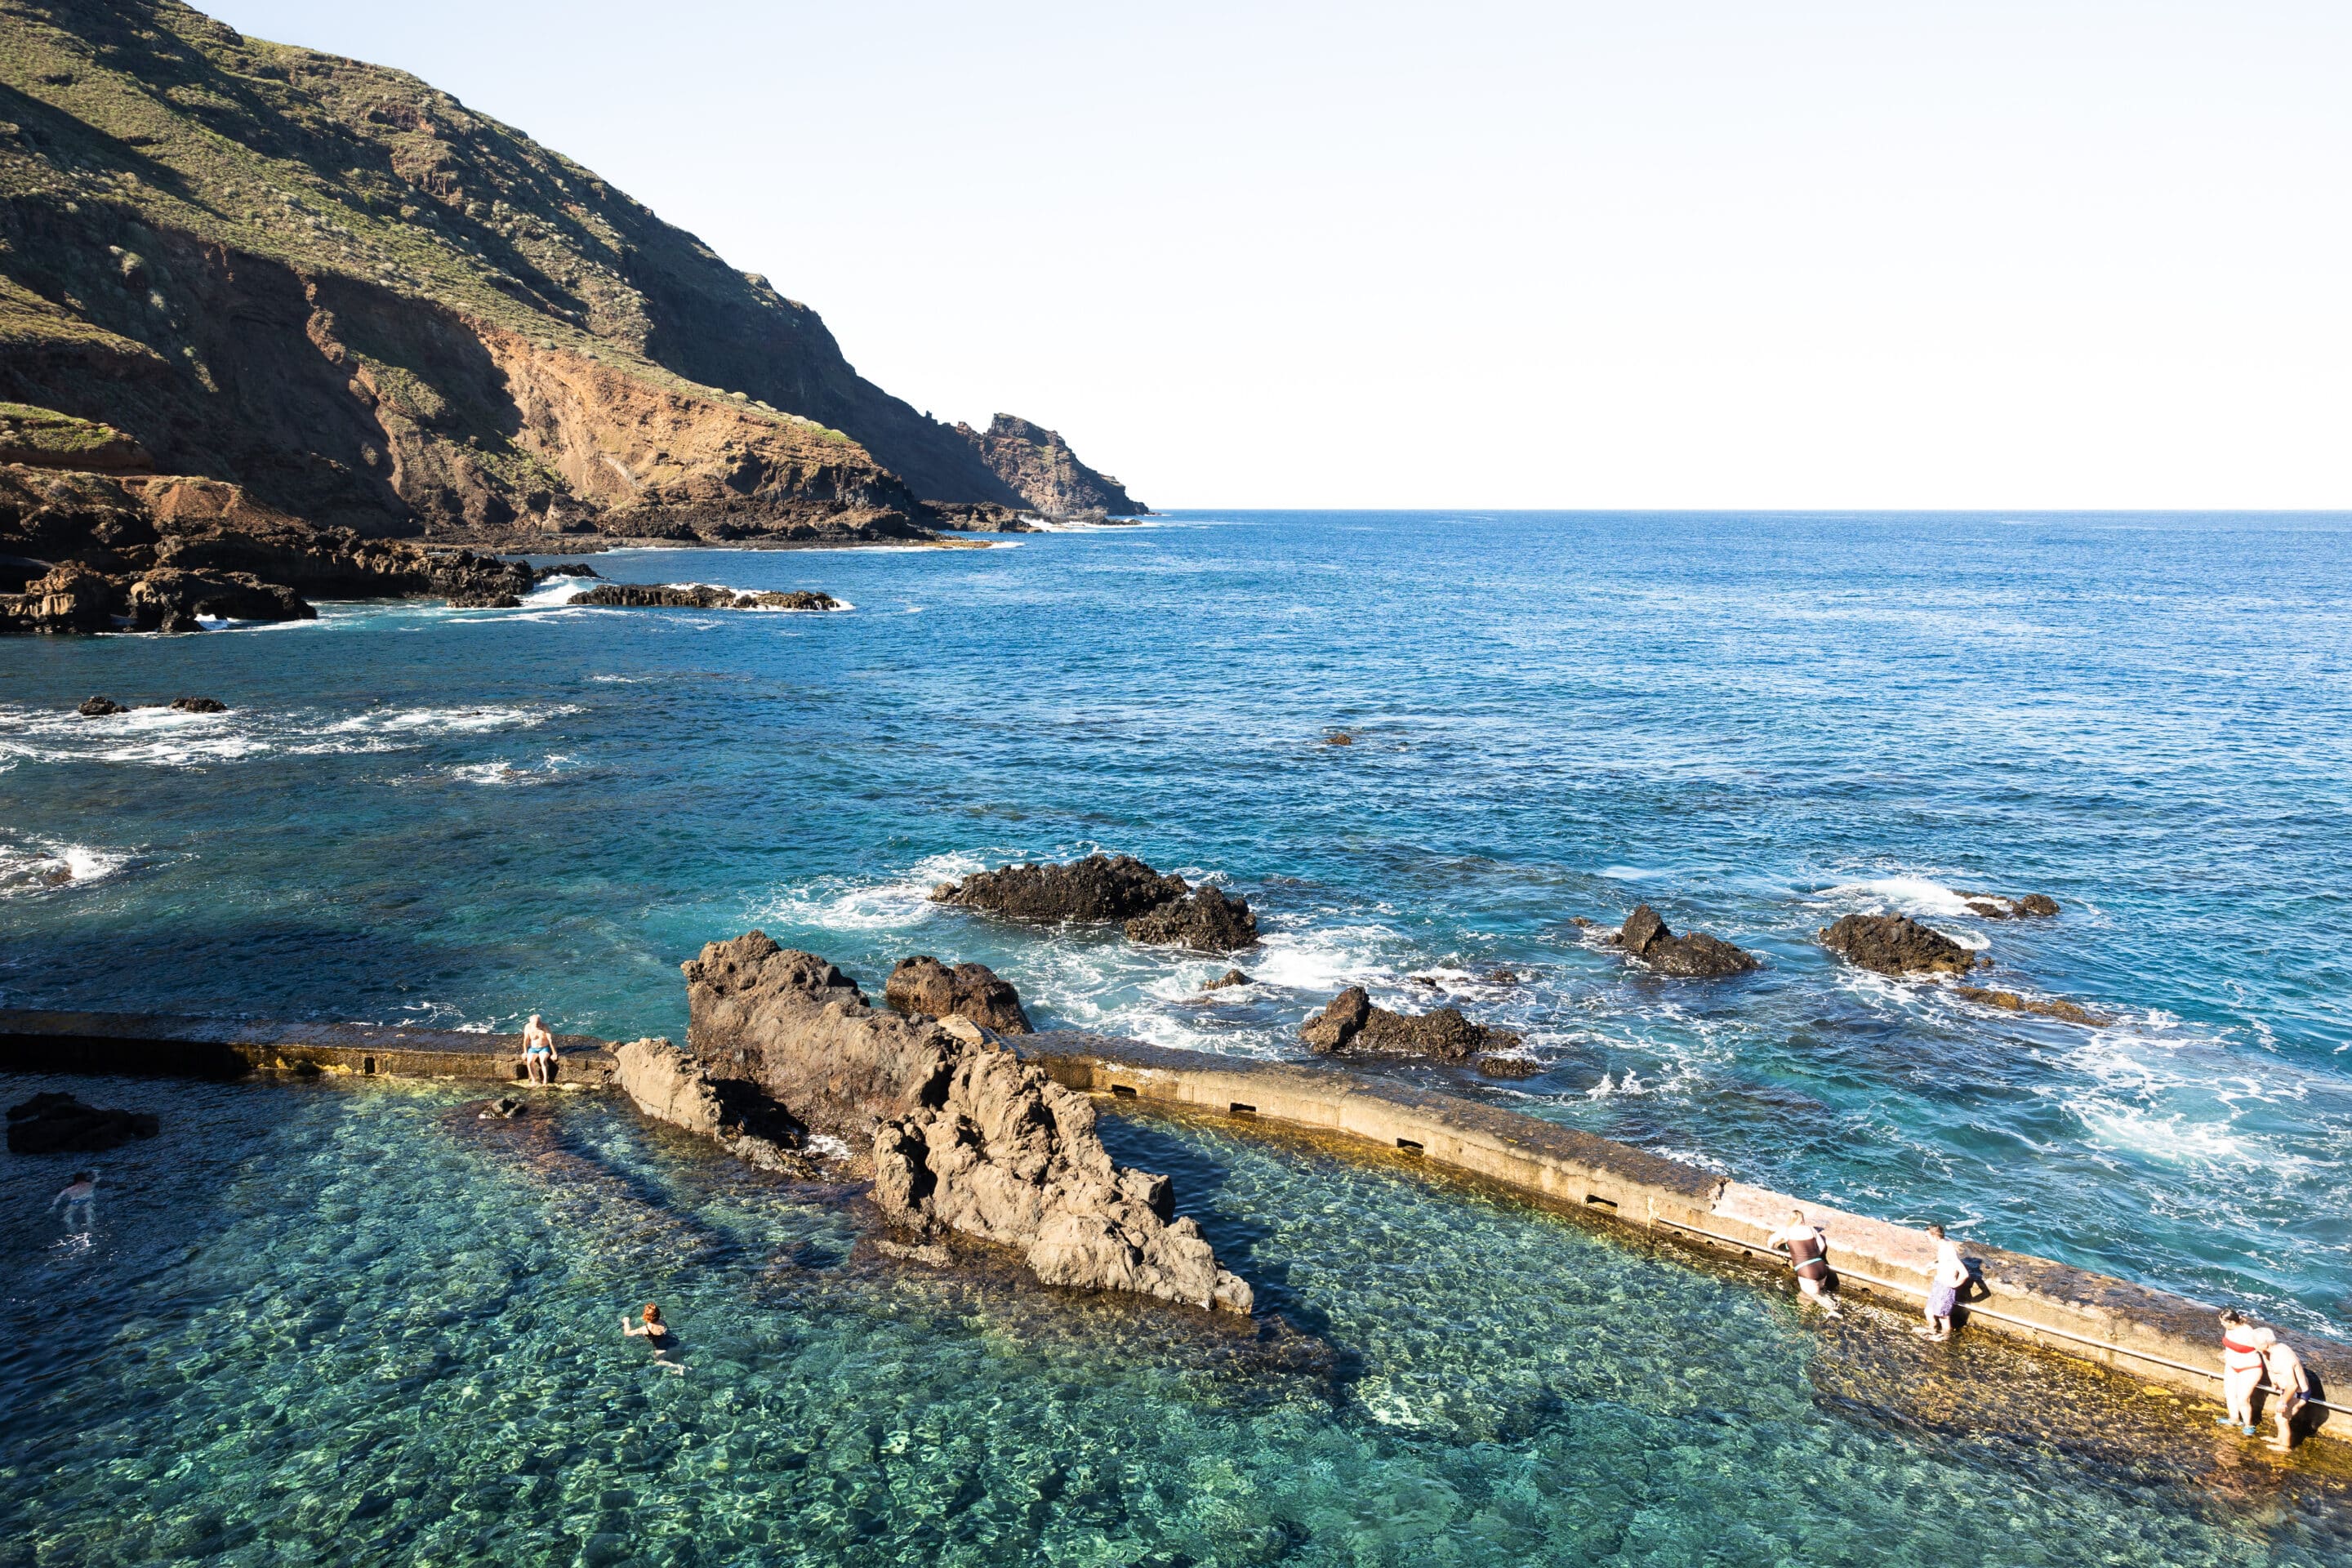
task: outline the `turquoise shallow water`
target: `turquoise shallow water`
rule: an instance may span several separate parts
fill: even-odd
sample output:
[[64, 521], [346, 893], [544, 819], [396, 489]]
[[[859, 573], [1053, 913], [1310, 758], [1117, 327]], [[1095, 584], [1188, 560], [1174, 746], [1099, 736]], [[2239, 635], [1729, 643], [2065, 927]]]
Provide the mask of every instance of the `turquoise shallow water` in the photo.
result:
[[[319, 624], [198, 637], [0, 643], [0, 1003], [510, 1026], [526, 1011], [609, 1037], [683, 1029], [679, 959], [751, 924], [834, 958], [870, 984], [910, 952], [992, 963], [1045, 1020], [1260, 1058], [1297, 1055], [1296, 1024], [1346, 983], [1408, 1009], [1448, 1002], [1524, 1032], [1546, 1072], [1507, 1087], [1411, 1073], [1753, 1180], [2257, 1310], [2323, 1336], [2352, 1328], [2352, 1033], [2343, 868], [2352, 861], [2352, 574], [2344, 518], [1696, 517], [1216, 514], [958, 552], [629, 553], [598, 558], [614, 578], [826, 589], [856, 607], [830, 616], [332, 605]], [[1130, 948], [1114, 935], [1013, 931], [923, 901], [931, 882], [987, 863], [1100, 847], [1225, 881], [1264, 912], [1254, 987], [1201, 995], [1223, 963]], [[1990, 953], [1997, 985], [2080, 1001], [2112, 1020], [2097, 1029], [2002, 1014], [1841, 968], [1811, 938], [1838, 913], [1903, 908]], [[595, 1184], [634, 1198], [652, 1251], [613, 1255], [540, 1228], [544, 1261], [510, 1310], [551, 1311], [654, 1273], [714, 1313], [771, 1255], [702, 1220], [667, 1268], [666, 1187]], [[1440, 1331], [1501, 1313], [1478, 1282], [1440, 1279], [1424, 1249], [1396, 1264], [1398, 1311], [1315, 1329], [1346, 1366], [1411, 1365], [1405, 1321], [1423, 1323], [1461, 1388], [1507, 1387], [1540, 1342], [1506, 1328]], [[1612, 921], [1638, 900], [1760, 952], [1761, 974], [1696, 987], [1627, 973], [1571, 917]], [[1353, 1483], [1487, 1492], [1455, 1478], [1532, 1461], [1535, 1426], [1501, 1421], [1449, 1460], [1370, 1412], [1369, 1369], [1333, 1396], [1382, 1438]], [[377, 1287], [346, 1254], [356, 1208], [299, 1209], [271, 1244], [309, 1259], [273, 1287], [347, 1302]], [[1284, 1239], [1247, 1243], [1245, 1274], [1279, 1289], [1322, 1199], [1290, 1180], [1251, 1188], [1213, 1159], [1204, 1178], [1258, 1205], [1226, 1211]], [[904, 1381], [963, 1375], [962, 1308], [885, 1316]], [[1730, 1503], [1675, 1508], [1664, 1480], [1625, 1492], [1640, 1529], [1690, 1544]], [[2066, 913], [2049, 924], [1986, 923], [1958, 910], [1955, 889], [2052, 892]], [[1882, 1404], [1811, 1382], [1811, 1419], [1874, 1454]], [[233, 712], [83, 721], [65, 709], [95, 690], [129, 701], [216, 694]], [[1634, 1447], [1543, 1451], [1562, 1493], [1616, 1487]], [[1246, 1402], [1255, 1377], [1174, 1371], [1137, 1421], [1156, 1432], [1206, 1387]], [[2126, 1532], [2180, 1518], [2167, 1479], [2098, 1490]], [[1659, 1302], [1714, 1357], [1729, 1302], [1676, 1283]], [[1572, 1294], [1581, 1268], [1534, 1247], [1508, 1278], [1512, 1300]], [[270, 1191], [281, 1177], [267, 1143], [215, 1152], [225, 1191]], [[1795, 1475], [1800, 1427], [1761, 1423], [1734, 1469]], [[845, 1210], [764, 1190], [745, 1226], [790, 1210], [847, 1248]], [[403, 1371], [373, 1359], [355, 1305], [347, 1358], [394, 1391], [489, 1348]], [[1175, 1448], [1163, 1446], [1120, 1473], [1194, 1507]], [[2289, 1510], [2229, 1515], [2256, 1560], [2294, 1537]], [[426, 1152], [394, 1119], [365, 1159], [389, 1183]], [[271, 1396], [232, 1360], [224, 1443]], [[149, 1399], [84, 1389], [77, 1418], [111, 1431]], [[1003, 1304], [1024, 1356], [1063, 1333], [1058, 1314]], [[596, 1512], [550, 1489], [520, 1510], [538, 1531]], [[1811, 1560], [1758, 1523], [1726, 1561]], [[1486, 1225], [1459, 1195], [1428, 1200], [1431, 1225]], [[1024, 1482], [991, 1469], [975, 1484], [992, 1511]], [[794, 1266], [824, 1301], [856, 1273]], [[2005, 1439], [1946, 1457], [1993, 1475]], [[1387, 1223], [1360, 1192], [1338, 1212], [1349, 1227]], [[1586, 1394], [1555, 1393], [1559, 1424], [1581, 1434]], [[387, 1243], [380, 1277], [397, 1285], [418, 1266]], [[28, 1232], [6, 1267], [51, 1266]], [[1056, 1377], [1108, 1375], [1074, 1350]], [[1066, 1523], [1059, 1490], [1031, 1513]]]
[[[767, 1179], [604, 1102], [572, 1099], [535, 1122], [484, 1123], [455, 1091], [423, 1086], [208, 1086], [80, 1080], [70, 1087], [156, 1106], [167, 1138], [114, 1154], [87, 1247], [38, 1216], [57, 1161], [0, 1165], [11, 1335], [0, 1357], [0, 1562], [1001, 1563], [2294, 1564], [2352, 1562], [2352, 1473], [2315, 1456], [2286, 1470], [2221, 1439], [2171, 1400], [2085, 1398], [2063, 1372], [1980, 1346], [1930, 1351], [1878, 1312], [1831, 1332], [1799, 1321], [1786, 1292], [1405, 1170], [1187, 1121], [1111, 1121], [1115, 1153], [1175, 1173], [1181, 1200], [1294, 1329], [1258, 1329], [1138, 1303], [1055, 1297], [990, 1268], [944, 1276], [872, 1257], [854, 1196]], [[662, 1373], [614, 1320], [651, 1291], [680, 1331], [684, 1375]]]

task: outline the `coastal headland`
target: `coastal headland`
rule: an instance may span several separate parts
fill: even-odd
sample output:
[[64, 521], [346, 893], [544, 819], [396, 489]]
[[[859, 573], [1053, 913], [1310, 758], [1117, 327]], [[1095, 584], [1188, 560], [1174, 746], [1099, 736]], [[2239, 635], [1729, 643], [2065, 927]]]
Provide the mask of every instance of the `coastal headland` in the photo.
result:
[[[966, 1032], [1108, 1110], [1215, 1114], [1232, 1127], [1279, 1126], [1338, 1137], [1344, 1147], [1476, 1178], [1539, 1205], [1700, 1254], [1773, 1263], [1764, 1238], [1796, 1209], [1826, 1231], [1842, 1288], [1910, 1311], [1924, 1293], [1936, 1247], [1925, 1232], [1755, 1186], [1528, 1115], [1323, 1064], [1248, 1064], [1097, 1035], [1062, 1031], [1003, 1037], [966, 1026]], [[0, 1070], [236, 1077], [250, 1073], [423, 1079], [510, 1087], [524, 1078], [519, 1037], [456, 1031], [86, 1013], [0, 1010]], [[2210, 1399], [2220, 1385], [2213, 1306], [2047, 1259], [1972, 1243], [1963, 1247], [1985, 1289], [1962, 1309], [1969, 1330], [2105, 1373], [2122, 1398], [2151, 1386]], [[558, 1089], [608, 1092], [620, 1088], [623, 1047], [567, 1036]], [[2325, 1399], [2352, 1385], [2352, 1357], [2292, 1335]], [[2323, 1405], [2312, 1410], [2308, 1430], [2338, 1442], [2352, 1440], [2352, 1421]], [[870, 1177], [873, 1162], [852, 1152], [847, 1173]], [[908, 1247], [923, 1262], [946, 1262], [945, 1253]]]

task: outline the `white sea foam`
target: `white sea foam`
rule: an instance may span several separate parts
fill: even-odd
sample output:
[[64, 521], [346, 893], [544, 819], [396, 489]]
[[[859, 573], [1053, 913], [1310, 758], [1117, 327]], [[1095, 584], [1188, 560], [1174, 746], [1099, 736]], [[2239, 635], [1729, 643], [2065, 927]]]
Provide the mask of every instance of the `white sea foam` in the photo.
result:
[[0, 899], [55, 893], [84, 888], [106, 879], [131, 863], [131, 852], [49, 840], [23, 843], [0, 842]]
[[1839, 885], [1813, 895], [1820, 900], [1855, 906], [1858, 913], [1896, 912], [1918, 918], [1969, 919], [1976, 914], [1954, 889], [1924, 877], [1895, 876]]
[[812, 929], [853, 931], [889, 931], [911, 929], [945, 912], [944, 907], [930, 901], [933, 888], [986, 868], [987, 863], [972, 854], [952, 853], [930, 857], [915, 864], [904, 876], [878, 884], [835, 877], [821, 878], [772, 897], [753, 910], [753, 919]]
[[58, 763], [103, 762], [182, 767], [229, 763], [277, 753], [297, 755], [349, 754], [403, 750], [436, 738], [530, 728], [581, 709], [566, 705], [507, 706], [469, 708], [386, 708], [320, 721], [316, 710], [278, 710], [241, 708], [224, 713], [187, 713], [163, 707], [142, 707], [120, 715], [91, 719], [74, 712], [0, 707], [0, 760]]

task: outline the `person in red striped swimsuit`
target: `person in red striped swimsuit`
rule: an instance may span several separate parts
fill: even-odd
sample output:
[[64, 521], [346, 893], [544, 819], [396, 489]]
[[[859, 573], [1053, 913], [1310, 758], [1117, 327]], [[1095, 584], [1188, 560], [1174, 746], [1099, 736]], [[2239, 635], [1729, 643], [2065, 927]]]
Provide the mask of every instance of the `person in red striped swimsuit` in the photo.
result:
[[2277, 1338], [2271, 1330], [2252, 1323], [2236, 1310], [2224, 1310], [2219, 1315], [2222, 1329], [2223, 1392], [2227, 1414], [2215, 1418], [2215, 1425], [2240, 1426], [2242, 1435], [2250, 1437], [2256, 1435], [2252, 1400], [2263, 1377], [2265, 1353]]

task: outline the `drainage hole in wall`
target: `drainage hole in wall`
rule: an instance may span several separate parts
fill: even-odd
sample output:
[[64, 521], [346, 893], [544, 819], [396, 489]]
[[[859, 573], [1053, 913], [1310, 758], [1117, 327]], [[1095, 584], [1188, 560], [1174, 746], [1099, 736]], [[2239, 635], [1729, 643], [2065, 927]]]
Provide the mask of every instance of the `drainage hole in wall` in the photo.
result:
[[1257, 1109], [1253, 1105], [1241, 1102], [1231, 1102], [1229, 1106], [1229, 1114], [1235, 1116], [1255, 1116]]
[[1614, 1212], [1619, 1206], [1615, 1201], [1597, 1194], [1588, 1194], [1585, 1199], [1586, 1205], [1609, 1210]]
[[1129, 1099], [1137, 1098], [1137, 1090], [1132, 1087], [1121, 1085], [1113, 1085], [1111, 1091], [1116, 1098]]
[[1396, 1140], [1396, 1146], [1400, 1151], [1415, 1153], [1423, 1152], [1423, 1145], [1417, 1142], [1400, 1138]]
[[376, 1072], [376, 1063], [373, 1056], [363, 1057], [362, 1068], [363, 1074], [372, 1075]]

